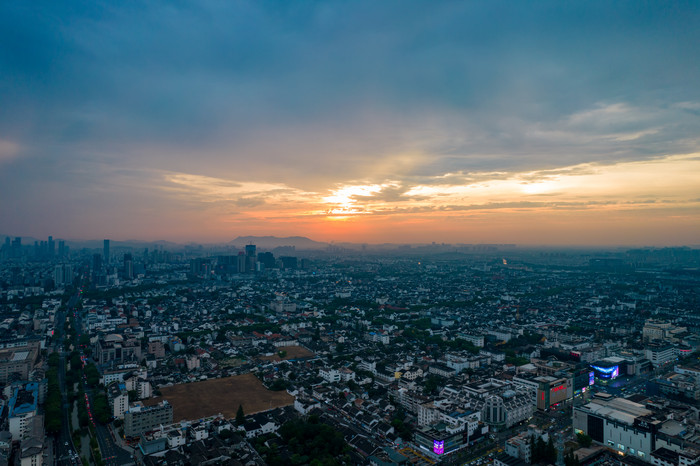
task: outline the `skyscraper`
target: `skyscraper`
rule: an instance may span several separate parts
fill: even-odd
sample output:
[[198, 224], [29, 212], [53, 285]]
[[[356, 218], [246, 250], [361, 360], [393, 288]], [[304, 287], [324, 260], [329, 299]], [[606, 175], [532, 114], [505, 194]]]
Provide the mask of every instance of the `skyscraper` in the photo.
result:
[[4, 259], [10, 258], [11, 256], [11, 241], [9, 236], [6, 236], [4, 245], [2, 247], [2, 253], [1, 257]]
[[102, 258], [103, 257], [98, 254], [93, 254], [93, 258], [92, 263], [93, 274], [96, 273], [100, 272], [102, 267]]
[[133, 259], [132, 254], [126, 253], [128, 254], [124, 254], [123, 263], [124, 261], [124, 278], [127, 279], [132, 279], [134, 278], [134, 274]]
[[55, 253], [55, 243], [52, 236], [48, 236], [47, 249], [47, 253], [49, 257], [54, 257]]
[[15, 258], [17, 258], [21, 257], [22, 253], [21, 237], [15, 237], [13, 241], [12, 242], [12, 252], [11, 256]]
[[256, 264], [257, 260], [256, 251], [256, 246], [251, 244], [245, 246], [245, 273], [254, 273], [256, 270]]
[[73, 278], [72, 267], [70, 264], [60, 264], [55, 266], [54, 273], [54, 282], [57, 287], [60, 287], [72, 283]]
[[105, 264], [108, 265], [110, 262], [110, 240], [108, 239], [104, 239], [103, 244], [103, 259]]

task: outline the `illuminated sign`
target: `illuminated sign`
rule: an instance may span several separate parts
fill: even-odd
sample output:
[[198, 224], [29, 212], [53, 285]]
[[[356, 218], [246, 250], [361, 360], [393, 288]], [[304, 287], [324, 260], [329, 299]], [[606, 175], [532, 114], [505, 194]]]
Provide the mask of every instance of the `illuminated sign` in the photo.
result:
[[551, 392], [556, 392], [564, 389], [567, 387], [564, 385], [562, 385], [557, 387], [551, 388]]
[[595, 381], [595, 373], [593, 372], [589, 372], [589, 385], [594, 385]]
[[435, 454], [440, 455], [444, 453], [444, 440], [434, 440], [433, 443], [433, 450]]
[[600, 373], [600, 377], [605, 378], [614, 379], [619, 376], [619, 366], [617, 365], [610, 367], [603, 367], [592, 365], [591, 367]]

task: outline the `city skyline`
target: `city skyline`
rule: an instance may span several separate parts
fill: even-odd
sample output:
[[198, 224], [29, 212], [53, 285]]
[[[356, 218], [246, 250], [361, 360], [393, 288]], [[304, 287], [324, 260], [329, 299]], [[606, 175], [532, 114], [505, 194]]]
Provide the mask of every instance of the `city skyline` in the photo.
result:
[[434, 4], [309, 2], [281, 3], [105, 5], [47, 3], [0, 5], [0, 39], [4, 44], [0, 61], [0, 234], [40, 238], [101, 239], [217, 243], [248, 235], [301, 236], [324, 242], [383, 243], [512, 243], [520, 245], [655, 246], [696, 245], [700, 236], [700, 55], [696, 50], [700, 6], [693, 3], [655, 4], [593, 2], [584, 4], [479, 2]]

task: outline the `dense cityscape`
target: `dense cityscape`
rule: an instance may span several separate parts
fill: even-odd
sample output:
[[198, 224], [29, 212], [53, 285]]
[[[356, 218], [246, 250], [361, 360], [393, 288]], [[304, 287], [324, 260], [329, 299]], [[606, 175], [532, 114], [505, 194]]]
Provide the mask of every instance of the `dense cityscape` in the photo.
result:
[[439, 466], [700, 466], [700, 1], [149, 0], [145, 1], [0, 0], [0, 466]]
[[383, 245], [318, 243], [302, 238], [247, 237], [216, 245], [100, 241], [82, 242], [5, 236], [0, 251], [0, 382], [3, 386], [0, 423], [0, 464], [42, 465], [334, 464], [401, 465], [452, 464], [510, 466], [529, 464], [586, 465], [609, 464], [689, 466], [700, 461], [700, 249], [687, 247], [594, 249], [530, 248], [507, 244], [449, 244]]

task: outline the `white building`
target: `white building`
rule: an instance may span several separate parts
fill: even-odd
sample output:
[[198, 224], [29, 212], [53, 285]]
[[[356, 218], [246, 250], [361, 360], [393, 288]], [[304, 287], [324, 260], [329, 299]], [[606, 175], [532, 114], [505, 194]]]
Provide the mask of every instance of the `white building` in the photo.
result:
[[39, 466], [43, 465], [43, 442], [39, 439], [34, 437], [21, 442], [20, 451], [20, 466]]
[[123, 383], [115, 382], [108, 387], [107, 391], [109, 404], [112, 411], [112, 416], [118, 419], [124, 419], [124, 414], [129, 408], [129, 404], [128, 393]]
[[477, 335], [465, 333], [460, 333], [456, 336], [459, 338], [465, 340], [469, 342], [473, 345], [480, 348], [484, 347], [484, 335]]
[[645, 357], [651, 361], [653, 367], [656, 368], [676, 360], [677, 356], [676, 348], [670, 344], [650, 344], [645, 349]]
[[593, 440], [618, 452], [622, 455], [631, 455], [647, 462], [651, 461], [652, 446], [654, 442], [654, 432], [658, 431], [661, 421], [655, 420], [650, 417], [652, 412], [644, 406], [622, 398], [616, 398], [611, 396], [603, 397], [598, 395], [590, 403], [575, 408], [573, 423], [575, 431], [585, 433], [593, 438]]
[[680, 451], [676, 451], [663, 447], [661, 447], [652, 452], [651, 457], [651, 462], [656, 466], [691, 466], [700, 463], [700, 451], [693, 449], [684, 449]]
[[319, 401], [311, 399], [304, 399], [297, 397], [294, 402], [294, 406], [295, 410], [304, 415], [308, 414], [312, 410], [316, 408], [321, 408], [321, 404]]
[[342, 381], [346, 382], [350, 380], [355, 380], [355, 372], [349, 369], [345, 368], [339, 369], [321, 369], [319, 372], [319, 376], [325, 380], [330, 383], [336, 383]]

